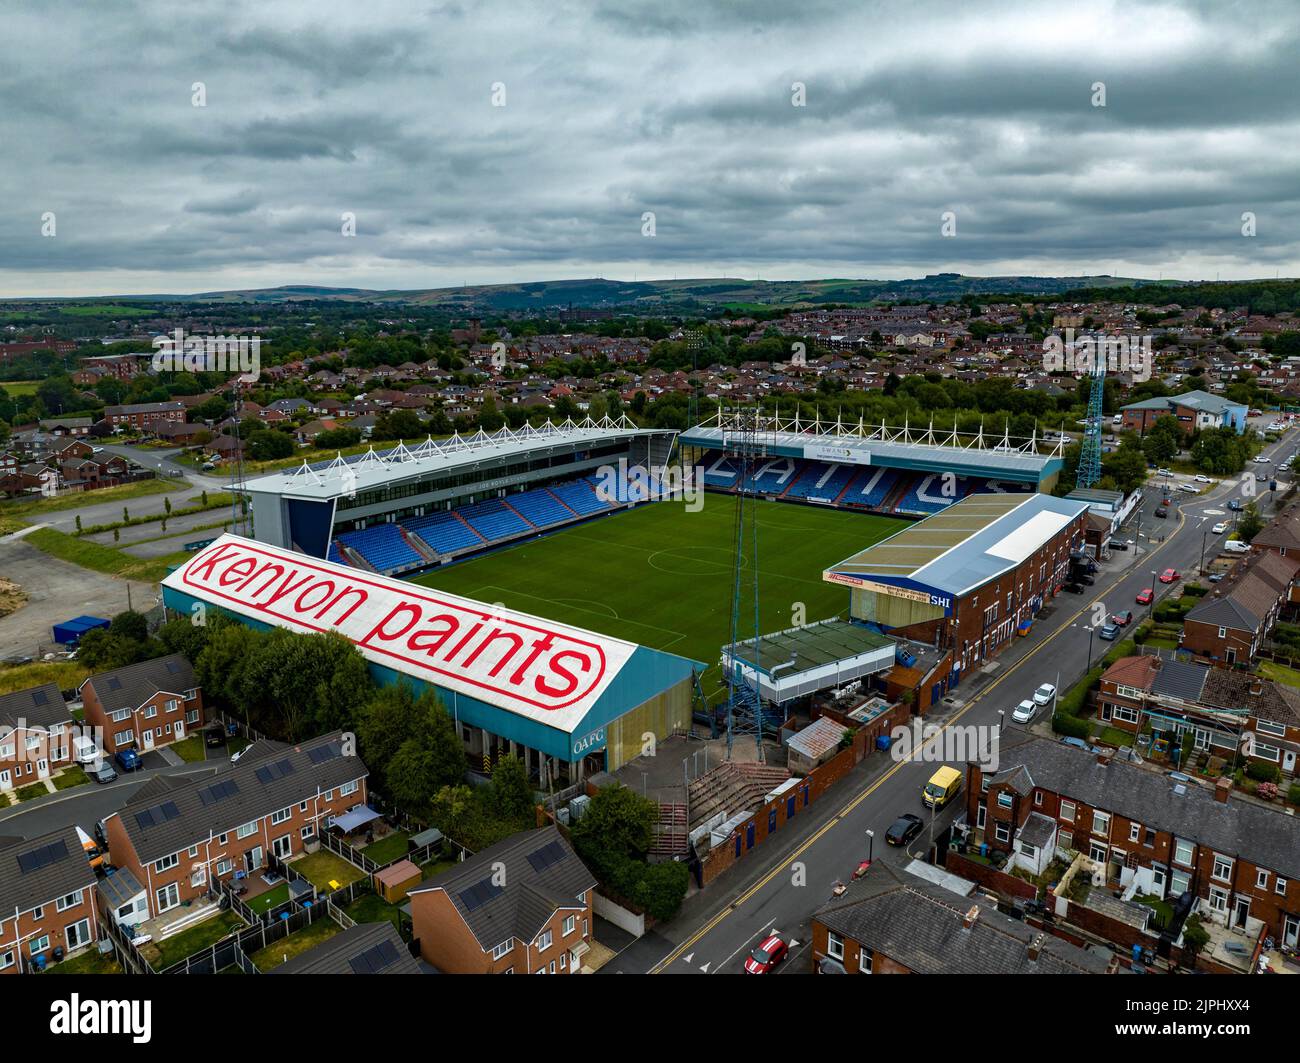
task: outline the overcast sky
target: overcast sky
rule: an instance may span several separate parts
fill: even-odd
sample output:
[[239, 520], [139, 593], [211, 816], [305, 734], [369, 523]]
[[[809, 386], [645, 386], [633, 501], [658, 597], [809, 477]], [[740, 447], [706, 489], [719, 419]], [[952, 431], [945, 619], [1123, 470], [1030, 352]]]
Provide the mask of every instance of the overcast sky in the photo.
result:
[[[843, 0], [649, 0], [643, 3], [521, 0], [242, 2], [5, 2], [0, 20], [0, 296], [186, 292], [292, 284], [411, 288], [578, 277], [905, 277], [940, 271], [1226, 278], [1300, 274], [1300, 4], [1259, 2], [854, 3]], [[955, 236], [940, 235], [945, 211], [955, 213]], [[1242, 236], [1245, 211], [1254, 212], [1257, 236]], [[355, 237], [342, 235], [343, 213], [355, 214]], [[1093, 106], [1094, 82], [1104, 82], [1106, 107]], [[805, 85], [806, 106], [793, 106], [794, 83]], [[54, 213], [55, 236], [41, 234], [45, 212]], [[202, 82], [207, 106], [193, 106], [194, 83]], [[654, 236], [643, 235], [645, 212], [654, 212]]]

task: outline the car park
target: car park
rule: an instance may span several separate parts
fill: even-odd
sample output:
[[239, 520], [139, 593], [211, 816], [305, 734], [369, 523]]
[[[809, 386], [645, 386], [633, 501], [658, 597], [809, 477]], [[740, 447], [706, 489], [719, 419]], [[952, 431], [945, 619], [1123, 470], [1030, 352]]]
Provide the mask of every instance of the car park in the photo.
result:
[[1180, 578], [1179, 574], [1175, 568], [1170, 567], [1164, 570], [1159, 577], [1160, 582], [1166, 584], [1171, 584], [1175, 582]]
[[1100, 638], [1108, 641], [1112, 641], [1118, 637], [1120, 630], [1118, 625], [1111, 623], [1107, 623], [1102, 626], [1099, 632]]
[[922, 830], [923, 820], [914, 813], [905, 813], [892, 823], [886, 832], [885, 838], [888, 844], [896, 846], [904, 846]]
[[788, 945], [777, 935], [769, 935], [751, 953], [744, 963], [745, 972], [751, 974], [770, 974], [785, 959], [788, 952]]
[[1031, 721], [1037, 712], [1037, 706], [1034, 701], [1026, 699], [1021, 701], [1012, 712], [1012, 719], [1018, 723], [1027, 723]]
[[1222, 534], [1227, 531], [1228, 525], [1226, 521], [1221, 521], [1212, 526], [1211, 533], [1217, 535]]
[[1153, 601], [1154, 593], [1152, 588], [1144, 588], [1136, 597], [1136, 604], [1143, 605], [1148, 605]]

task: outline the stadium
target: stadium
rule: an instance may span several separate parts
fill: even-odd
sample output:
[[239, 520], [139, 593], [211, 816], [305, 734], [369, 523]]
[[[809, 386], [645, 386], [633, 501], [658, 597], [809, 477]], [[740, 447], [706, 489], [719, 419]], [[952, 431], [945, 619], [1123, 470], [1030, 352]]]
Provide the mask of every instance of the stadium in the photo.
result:
[[[717, 725], [727, 669], [753, 685], [778, 720], [820, 691], [868, 681], [891, 697], [914, 689], [919, 709], [937, 700], [1057, 593], [1087, 507], [1043, 494], [1061, 469], [1060, 446], [938, 436], [934, 432], [771, 421], [746, 438], [762, 450], [745, 485], [726, 472], [739, 466], [735, 431], [724, 414], [682, 434], [606, 418], [463, 436], [304, 465], [246, 481], [255, 537], [223, 536], [167, 577], [164, 604], [182, 612], [201, 602], [255, 624], [341, 632], [357, 645], [380, 681], [428, 685], [443, 698], [470, 753], [487, 764], [506, 752], [521, 756], [537, 778], [564, 786], [639, 756], [648, 734], [664, 740], [702, 718]], [[738, 496], [757, 513], [758, 555], [738, 559], [746, 581], [759, 569], [756, 623], [733, 645], [731, 625], [736, 578], [735, 515]], [[661, 500], [644, 486], [671, 464], [703, 468], [707, 503], [699, 508]]]

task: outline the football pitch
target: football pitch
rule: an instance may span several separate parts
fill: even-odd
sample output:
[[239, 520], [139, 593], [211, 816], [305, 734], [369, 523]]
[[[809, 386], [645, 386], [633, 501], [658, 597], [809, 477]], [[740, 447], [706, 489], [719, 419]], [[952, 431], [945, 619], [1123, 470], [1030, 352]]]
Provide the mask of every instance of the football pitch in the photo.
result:
[[[688, 512], [680, 502], [660, 502], [607, 516], [416, 577], [414, 582], [671, 652], [710, 665], [702, 684], [710, 696], [720, 684], [718, 660], [721, 647], [730, 641], [734, 498], [708, 493], [699, 512]], [[906, 521], [858, 513], [759, 500], [757, 504], [761, 626], [764, 633], [847, 614], [849, 590], [821, 580], [823, 569], [904, 528]], [[741, 623], [742, 638], [752, 635], [752, 604], [747, 593]]]

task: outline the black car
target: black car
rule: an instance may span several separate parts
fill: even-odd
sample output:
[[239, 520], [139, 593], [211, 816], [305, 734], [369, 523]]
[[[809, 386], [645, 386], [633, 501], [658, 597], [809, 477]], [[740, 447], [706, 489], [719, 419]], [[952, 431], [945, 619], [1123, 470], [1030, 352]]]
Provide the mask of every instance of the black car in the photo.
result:
[[208, 747], [219, 747], [224, 745], [226, 740], [225, 729], [223, 725], [217, 724], [207, 728], [205, 732], [205, 745]]
[[896, 846], [904, 846], [922, 830], [923, 820], [917, 815], [910, 813], [905, 813], [896, 820], [888, 829], [885, 836], [888, 844]]
[[1154, 516], [1158, 518], [1168, 518], [1168, 510], [1163, 507], [1157, 507], [1154, 512]]
[[1083, 584], [1076, 582], [1071, 582], [1064, 585], [1064, 591], [1074, 594], [1082, 594], [1087, 590]]
[[1080, 571], [1075, 576], [1075, 581], [1090, 586], [1095, 585], [1096, 579], [1091, 573], [1084, 571]]

